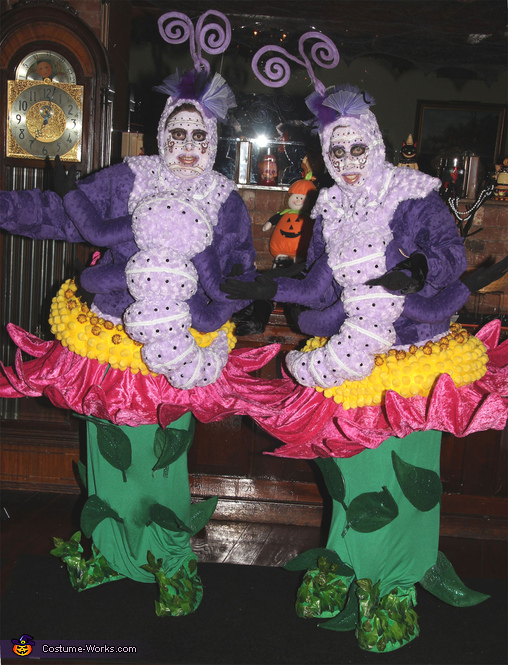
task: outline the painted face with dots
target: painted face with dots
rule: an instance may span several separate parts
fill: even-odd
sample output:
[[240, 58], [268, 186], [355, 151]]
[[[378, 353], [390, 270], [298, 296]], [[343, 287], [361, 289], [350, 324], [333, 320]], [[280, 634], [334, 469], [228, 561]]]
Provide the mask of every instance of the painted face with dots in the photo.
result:
[[209, 150], [209, 139], [207, 130], [200, 113], [193, 107], [188, 104], [174, 111], [169, 117], [166, 123], [164, 135], [164, 160], [169, 169], [176, 175], [183, 179], [191, 179], [202, 174], [208, 165], [210, 157]]
[[332, 175], [335, 181], [340, 185], [357, 188], [363, 185], [367, 176], [369, 156], [369, 147], [360, 135], [352, 128], [347, 126], [339, 125], [333, 129], [330, 141], [329, 152], [329, 156], [333, 171]]

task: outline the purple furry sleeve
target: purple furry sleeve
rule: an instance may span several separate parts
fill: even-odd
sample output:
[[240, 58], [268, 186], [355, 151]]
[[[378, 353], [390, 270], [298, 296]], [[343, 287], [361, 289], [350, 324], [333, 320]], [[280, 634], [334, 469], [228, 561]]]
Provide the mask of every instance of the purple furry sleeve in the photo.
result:
[[328, 264], [322, 233], [321, 220], [319, 216], [315, 222], [311, 242], [309, 246], [307, 258], [308, 273], [304, 279], [280, 278], [275, 279], [278, 285], [276, 297], [277, 301], [282, 302], [295, 303], [317, 309], [322, 309], [328, 306], [337, 299], [332, 272]]
[[[128, 206], [129, 196], [134, 184], [135, 177], [132, 171], [126, 163], [121, 163], [104, 169], [82, 181], [78, 181], [78, 189], [82, 194], [73, 205], [72, 198], [69, 199], [69, 205], [67, 205], [68, 198], [73, 196], [74, 192], [67, 193], [65, 200], [67, 211], [72, 206], [74, 214], [79, 215], [80, 203], [84, 200], [83, 195], [94, 206], [97, 218], [104, 220], [113, 220], [128, 215]], [[114, 237], [107, 239], [108, 244], [116, 244], [120, 241]], [[97, 233], [103, 233], [100, 229], [96, 228]], [[96, 227], [96, 220], [90, 225]], [[85, 226], [87, 222], [77, 222]], [[107, 246], [104, 242], [101, 246]]]
[[91, 244], [100, 247], [110, 247], [134, 240], [130, 215], [125, 215], [111, 219], [103, 219], [95, 207], [81, 189], [69, 192], [64, 199], [64, 207], [74, 225], [83, 237]]
[[418, 323], [436, 324], [450, 319], [467, 301], [471, 293], [467, 287], [459, 280], [443, 290], [432, 298], [426, 298], [417, 293], [406, 296], [402, 316]]
[[43, 192], [39, 189], [35, 190], [0, 192], [0, 228], [16, 235], [21, 235], [36, 239], [45, 239], [64, 240], [70, 242], [83, 242], [83, 238], [67, 216], [64, 210], [61, 198], [55, 193], [51, 191]]
[[244, 202], [238, 192], [232, 192], [220, 210], [211, 245], [192, 259], [198, 273], [199, 280], [197, 291], [188, 302], [191, 312], [193, 326], [202, 332], [210, 332], [219, 328], [236, 312], [248, 305], [250, 301], [231, 300], [226, 298], [226, 294], [220, 291], [220, 285], [229, 275], [233, 266], [239, 263], [243, 269], [243, 277], [252, 281], [257, 273], [254, 264], [255, 252], [252, 239], [251, 221]]
[[437, 193], [433, 192], [423, 199], [405, 201], [398, 206], [391, 223], [393, 238], [387, 249], [386, 264], [387, 269], [391, 269], [398, 263], [415, 252], [423, 254], [427, 258], [428, 272], [425, 285], [419, 296], [431, 297], [457, 280], [466, 269], [467, 263], [463, 240], [459, 235], [455, 222], [450, 212]]

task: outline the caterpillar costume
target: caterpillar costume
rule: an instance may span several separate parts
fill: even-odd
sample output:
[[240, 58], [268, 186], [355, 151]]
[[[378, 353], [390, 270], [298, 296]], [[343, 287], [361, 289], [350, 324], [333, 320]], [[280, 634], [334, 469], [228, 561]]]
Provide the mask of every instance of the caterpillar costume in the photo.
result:
[[[124, 577], [143, 582], [157, 581], [161, 592], [155, 608], [159, 616], [193, 613], [201, 601], [202, 587], [189, 537], [205, 525], [215, 506], [217, 498], [191, 506], [186, 453], [193, 440], [193, 413], [204, 422], [244, 412], [251, 379], [246, 373], [265, 364], [277, 349], [239, 352], [227, 360], [236, 340], [231, 316], [251, 302], [233, 303], [218, 288], [230, 274], [253, 278], [255, 271], [250, 217], [234, 183], [213, 170], [217, 144], [217, 120], [224, 121], [236, 100], [221, 75], [212, 75], [200, 49], [219, 54], [228, 47], [232, 33], [227, 18], [219, 12], [208, 11], [199, 19], [196, 34], [189, 17], [174, 11], [159, 18], [160, 35], [171, 44], [183, 36], [190, 39], [195, 68], [185, 74], [169, 76], [157, 90], [169, 96], [158, 126], [158, 155], [133, 157], [70, 185], [63, 199], [52, 191], [0, 192], [0, 225], [4, 230], [34, 238], [84, 242], [106, 249], [81, 275], [79, 290], [72, 279], [65, 283], [53, 301], [50, 321], [57, 340], [45, 343], [13, 325], [8, 328], [16, 344], [37, 359], [23, 364], [19, 352], [15, 368], [4, 368], [0, 383], [1, 397], [46, 395], [55, 405], [74, 410], [87, 420], [88, 435], [86, 481], [89, 496], [81, 516], [82, 531], [93, 540], [92, 558], [85, 560], [78, 532], [68, 543], [56, 538], [53, 553], [67, 564], [72, 583], [79, 590]], [[202, 27], [210, 16], [223, 20], [224, 27], [218, 22]], [[80, 295], [85, 292], [92, 296], [90, 307]], [[206, 37], [211, 29], [214, 36], [211, 47]]]
[[[503, 429], [508, 417], [508, 373], [506, 343], [497, 347], [500, 322], [493, 322], [474, 338], [449, 319], [466, 301], [472, 291], [459, 279], [466, 269], [465, 251], [452, 217], [438, 194], [440, 181], [413, 169], [399, 169], [386, 162], [383, 139], [371, 107], [373, 99], [349, 85], [326, 88], [314, 76], [302, 45], [308, 39], [318, 39], [311, 53], [321, 52], [324, 61], [338, 63], [338, 51], [329, 39], [318, 33], [306, 33], [300, 40], [301, 61], [278, 46], [261, 48], [253, 59], [254, 72], [267, 86], [283, 85], [289, 78], [289, 69], [281, 54], [305, 66], [317, 91], [306, 99], [319, 133], [324, 161], [335, 184], [321, 190], [311, 215], [315, 220], [305, 268], [297, 279], [262, 275], [251, 285], [230, 280], [222, 288], [233, 298], [270, 298], [293, 305], [301, 332], [313, 336], [302, 350], [289, 351], [285, 364], [296, 383], [279, 416], [258, 421], [259, 425], [285, 443], [273, 455], [317, 460], [333, 502], [333, 514], [326, 548], [305, 552], [286, 567], [306, 571], [297, 595], [296, 610], [300, 617], [328, 619], [324, 627], [340, 631], [355, 630], [361, 648], [378, 653], [400, 648], [418, 636], [415, 583], [419, 583], [446, 602], [460, 607], [480, 603], [487, 597], [465, 588], [438, 547], [441, 486], [439, 471], [441, 431], [462, 435], [489, 428]], [[266, 77], [258, 65], [271, 49], [278, 54], [265, 62]]]

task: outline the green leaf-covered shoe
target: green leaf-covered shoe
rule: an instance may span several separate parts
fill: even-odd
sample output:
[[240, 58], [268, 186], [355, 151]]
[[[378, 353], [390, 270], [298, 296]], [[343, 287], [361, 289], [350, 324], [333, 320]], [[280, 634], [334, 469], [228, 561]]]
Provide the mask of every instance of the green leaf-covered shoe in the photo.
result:
[[80, 544], [81, 536], [81, 532], [77, 531], [68, 542], [58, 538], [53, 538], [55, 547], [50, 553], [59, 558], [66, 564], [72, 586], [78, 591], [82, 591], [108, 582], [123, 579], [124, 575], [118, 573], [111, 568], [104, 557], [93, 544], [92, 547], [93, 556], [87, 560], [82, 556], [83, 552], [83, 548]]
[[197, 574], [197, 558], [194, 554], [190, 556], [172, 577], [167, 578], [162, 568], [162, 559], [156, 560], [152, 553], [148, 551], [148, 563], [141, 567], [154, 575], [159, 585], [159, 600], [155, 602], [155, 610], [158, 617], [170, 616], [184, 616], [192, 613], [198, 608], [203, 596], [203, 586], [200, 578]]
[[360, 609], [360, 621], [356, 629], [356, 634], [359, 645], [362, 649], [373, 652], [389, 652], [400, 648], [419, 635], [418, 618], [413, 608], [416, 603], [416, 598], [414, 586], [404, 590], [397, 587], [388, 594], [381, 597], [379, 593], [380, 582], [373, 584], [370, 579], [357, 580], [357, 593]]
[[338, 574], [339, 564], [335, 562], [331, 562], [324, 556], [320, 556], [317, 561], [318, 567], [307, 571], [298, 590], [295, 608], [298, 616], [304, 618], [330, 618], [336, 616], [344, 607], [351, 582], [354, 577], [345, 577]]

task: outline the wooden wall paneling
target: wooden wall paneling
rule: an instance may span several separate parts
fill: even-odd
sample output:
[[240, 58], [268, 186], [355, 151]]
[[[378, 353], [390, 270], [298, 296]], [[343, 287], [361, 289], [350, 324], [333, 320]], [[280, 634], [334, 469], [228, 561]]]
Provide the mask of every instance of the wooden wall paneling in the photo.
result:
[[507, 426], [501, 434], [500, 444], [498, 451], [498, 458], [494, 482], [494, 494], [498, 496], [508, 497], [508, 475], [507, 471], [508, 467], [508, 428]]
[[206, 424], [196, 422], [194, 442], [189, 452], [189, 472], [198, 473], [216, 475], [249, 476], [250, 460], [252, 453], [252, 432], [245, 419], [240, 416], [234, 416], [219, 422], [214, 422]]
[[462, 494], [491, 496], [495, 494], [495, 487], [501, 444], [502, 432], [497, 430], [490, 430], [471, 434], [465, 440], [465, 451], [463, 465]]
[[463, 462], [465, 451], [465, 440], [448, 433], [443, 433], [442, 437], [441, 454], [441, 478], [444, 492], [461, 492], [462, 484], [462, 476]]

